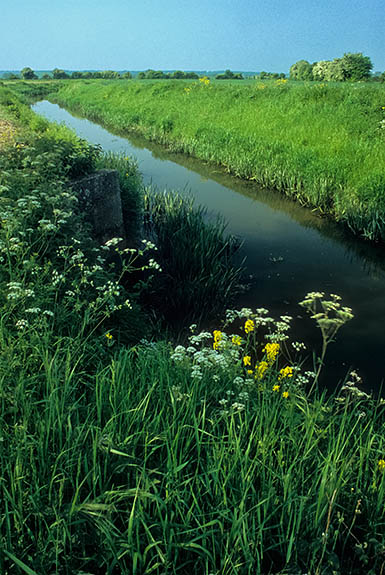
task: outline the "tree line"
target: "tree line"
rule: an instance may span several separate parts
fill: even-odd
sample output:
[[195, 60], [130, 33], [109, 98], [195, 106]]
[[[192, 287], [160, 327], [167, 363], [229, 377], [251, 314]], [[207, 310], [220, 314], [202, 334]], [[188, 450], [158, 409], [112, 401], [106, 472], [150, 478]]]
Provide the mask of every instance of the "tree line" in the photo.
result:
[[290, 79], [297, 80], [334, 81], [341, 82], [348, 81], [366, 81], [370, 79], [385, 81], [385, 72], [378, 76], [372, 76], [373, 65], [370, 58], [360, 53], [345, 53], [342, 57], [332, 60], [328, 60], [311, 63], [306, 60], [300, 60], [291, 66], [290, 71]]
[[[120, 73], [112, 70], [94, 71], [75, 71], [70, 74], [63, 70], [58, 68], [52, 70], [51, 74], [46, 73], [39, 79], [48, 80], [55, 79], [55, 80], [66, 79], [128, 79], [132, 78], [132, 74], [129, 72]], [[11, 79], [35, 80], [39, 78], [32, 68], [26, 67], [21, 70], [20, 75], [14, 74], [9, 74], [6, 78]]]
[[[107, 79], [111, 80], [118, 79], [131, 79], [132, 75], [129, 71], [122, 73], [113, 70], [93, 71], [75, 71], [70, 74], [61, 69], [55, 68], [50, 74], [46, 73], [39, 79], [45, 80], [78, 79]], [[186, 72], [178, 70], [171, 73], [167, 73], [150, 69], [144, 72], [139, 72], [137, 76], [138, 79], [198, 79], [199, 77], [197, 73], [193, 72]], [[34, 70], [29, 67], [26, 67], [21, 70], [20, 75], [12, 74], [7, 74], [7, 79], [11, 79], [36, 80], [38, 77]]]
[[[372, 75], [373, 65], [370, 58], [360, 53], [345, 53], [343, 57], [311, 63], [303, 59], [298, 61], [290, 67], [290, 72], [289, 76], [291, 80], [313, 81], [366, 81], [371, 80], [385, 82], [385, 73]], [[56, 67], [50, 74], [46, 73], [41, 77], [42, 80], [81, 79], [132, 79], [132, 74], [128, 71], [121, 73], [112, 70], [94, 71], [74, 71], [70, 73]], [[172, 72], [164, 72], [160, 70], [148, 69], [137, 74], [138, 80], [169, 79], [199, 79], [199, 75], [195, 72], [186, 72], [179, 70]], [[5, 77], [9, 79], [37, 80], [38, 76], [31, 67], [26, 67], [21, 70], [20, 75], [10, 73]], [[228, 69], [223, 73], [217, 74], [214, 79], [221, 80], [243, 80], [243, 73], [235, 73]], [[261, 80], [273, 79], [274, 80], [286, 78], [285, 73], [275, 73], [263, 71], [254, 77]]]

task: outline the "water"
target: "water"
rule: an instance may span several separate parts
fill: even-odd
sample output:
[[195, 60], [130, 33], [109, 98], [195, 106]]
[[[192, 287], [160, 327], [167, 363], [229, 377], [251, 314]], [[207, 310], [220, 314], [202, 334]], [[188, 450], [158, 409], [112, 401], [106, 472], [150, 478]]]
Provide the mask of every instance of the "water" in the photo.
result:
[[296, 339], [304, 340], [312, 349], [320, 349], [320, 333], [298, 304], [308, 291], [321, 291], [342, 295], [343, 304], [352, 308], [356, 317], [341, 329], [334, 343], [329, 346], [324, 383], [331, 386], [344, 377], [350, 368], [357, 368], [364, 380], [364, 388], [378, 390], [385, 375], [384, 357], [385, 353], [385, 268], [384, 249], [356, 239], [336, 224], [318, 216], [276, 192], [259, 188], [253, 183], [241, 181], [224, 173], [219, 169], [182, 155], [169, 153], [163, 148], [140, 138], [130, 136], [122, 137], [112, 134], [97, 124], [74, 116], [58, 106], [42, 100], [33, 106], [34, 111], [52, 121], [64, 123], [74, 129], [79, 136], [101, 146], [106, 151], [120, 152], [136, 157], [145, 183], [151, 183], [159, 189], [176, 189], [194, 196], [196, 202], [205, 206], [214, 215], [220, 213], [228, 223], [228, 231], [243, 239], [242, 255], [246, 256], [247, 272], [254, 277], [250, 290], [239, 299], [236, 306], [265, 307], [274, 315], [287, 314], [294, 317], [293, 329]]

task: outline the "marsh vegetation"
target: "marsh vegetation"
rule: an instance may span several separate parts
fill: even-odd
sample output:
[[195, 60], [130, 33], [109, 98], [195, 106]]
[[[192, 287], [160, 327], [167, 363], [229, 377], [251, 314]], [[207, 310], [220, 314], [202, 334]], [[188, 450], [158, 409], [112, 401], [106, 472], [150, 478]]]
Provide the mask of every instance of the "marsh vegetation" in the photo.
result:
[[[330, 339], [353, 315], [334, 294], [312, 293], [302, 302], [320, 329], [321, 343], [315, 372], [306, 372], [301, 365], [304, 351], [290, 331], [290, 316], [274, 318], [264, 308], [226, 311], [241, 276], [231, 257], [235, 247], [221, 224], [207, 225], [200, 210], [173, 195], [146, 196], [135, 162], [123, 156], [106, 156], [65, 128], [52, 125], [32, 113], [12, 92], [0, 87], [0, 187], [2, 192], [0, 242], [1, 269], [0, 384], [0, 571], [6, 575], [170, 573], [176, 575], [281, 573], [380, 573], [384, 567], [385, 443], [384, 402], [362, 392], [355, 372], [331, 397], [316, 387]], [[94, 241], [69, 182], [104, 165], [118, 170], [126, 212], [137, 240], [123, 249], [115, 238], [101, 246]], [[188, 312], [190, 321], [211, 317], [216, 329], [206, 332], [194, 327], [182, 343], [165, 337], [159, 309], [151, 304], [158, 298]], [[110, 86], [78, 85], [63, 89], [57, 96], [79, 107], [83, 97], [88, 115], [112, 122], [117, 121], [118, 93], [110, 91], [111, 117], [102, 118], [101, 107]], [[137, 86], [143, 118], [152, 118], [150, 90], [158, 107], [166, 92], [183, 101], [191, 94], [161, 85]], [[179, 111], [169, 103], [169, 121], [137, 122], [148, 135], [173, 145]], [[208, 83], [193, 89], [197, 105], [210, 95]], [[209, 156], [212, 144], [201, 131], [196, 146]], [[218, 127], [216, 144], [229, 151]], [[125, 107], [130, 88], [126, 86], [120, 96]], [[286, 85], [271, 87], [285, 98]], [[212, 97], [228, 97], [217, 87]], [[202, 289], [202, 272], [208, 289]]]

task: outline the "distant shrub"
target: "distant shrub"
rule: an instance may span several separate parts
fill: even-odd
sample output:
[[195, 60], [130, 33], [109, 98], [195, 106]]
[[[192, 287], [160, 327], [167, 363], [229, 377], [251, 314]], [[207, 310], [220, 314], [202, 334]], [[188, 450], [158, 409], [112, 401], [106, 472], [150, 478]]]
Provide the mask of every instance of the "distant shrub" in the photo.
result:
[[242, 80], [244, 79], [242, 74], [240, 73], [233, 73], [231, 70], [227, 69], [224, 74], [219, 74], [215, 76], [215, 79], [220, 80], [225, 80], [229, 79], [234, 80]]
[[21, 70], [21, 77], [25, 80], [32, 80], [37, 79], [37, 75], [35, 73], [30, 67], [26, 67]]

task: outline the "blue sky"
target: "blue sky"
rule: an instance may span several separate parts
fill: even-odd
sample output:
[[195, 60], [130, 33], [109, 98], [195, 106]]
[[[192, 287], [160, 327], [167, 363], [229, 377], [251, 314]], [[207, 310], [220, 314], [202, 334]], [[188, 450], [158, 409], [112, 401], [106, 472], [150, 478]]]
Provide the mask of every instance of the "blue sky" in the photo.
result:
[[300, 58], [312, 62], [342, 56], [344, 52], [362, 52], [373, 60], [374, 70], [385, 70], [385, 0], [101, 0], [0, 0], [0, 69], [20, 69], [26, 65], [36, 69], [51, 69], [55, 67], [67, 69], [180, 69], [215, 70], [219, 69], [285, 71]]

